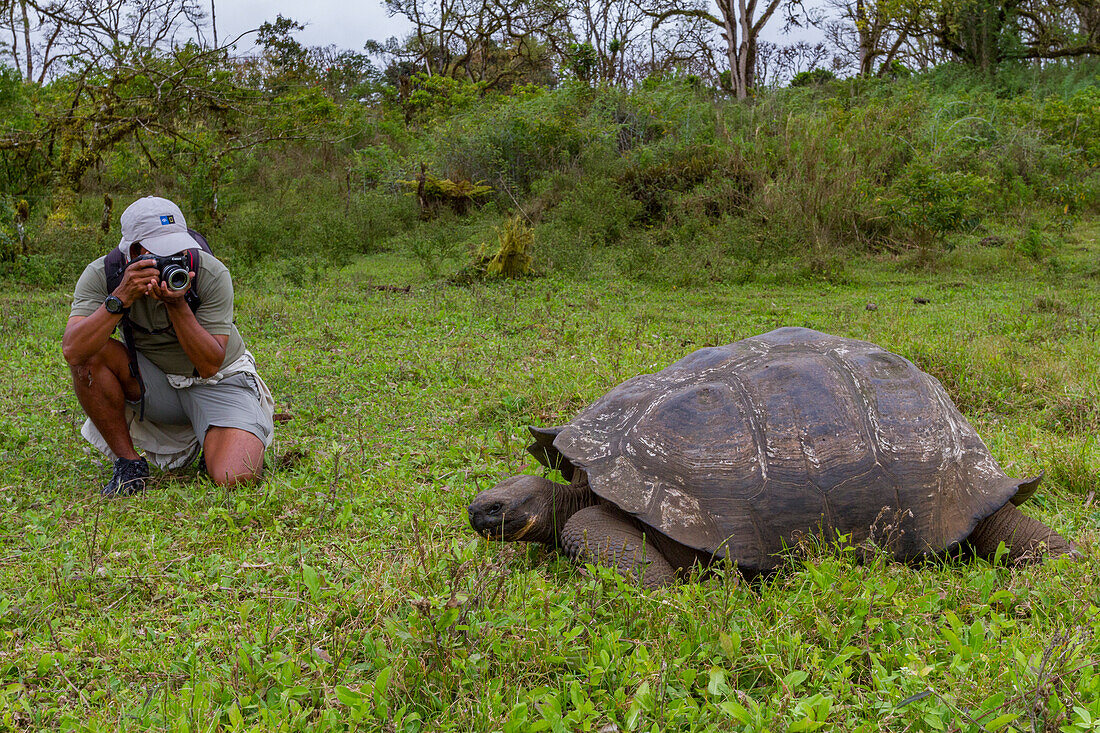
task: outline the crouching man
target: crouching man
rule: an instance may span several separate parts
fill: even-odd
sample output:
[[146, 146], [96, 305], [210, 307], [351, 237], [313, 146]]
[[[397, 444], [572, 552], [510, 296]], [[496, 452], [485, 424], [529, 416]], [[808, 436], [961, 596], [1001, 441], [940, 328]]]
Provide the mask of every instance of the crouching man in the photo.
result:
[[[158, 467], [169, 470], [189, 464], [201, 450], [208, 474], [217, 484], [228, 485], [257, 480], [262, 472], [264, 451], [273, 437], [273, 401], [233, 321], [233, 285], [228, 269], [210, 253], [202, 238], [189, 232], [180, 208], [164, 198], [145, 197], [130, 205], [121, 216], [122, 239], [117, 250], [90, 263], [78, 280], [62, 344], [63, 356], [71, 368], [76, 395], [88, 417], [81, 435], [114, 461], [114, 475], [102, 490], [103, 495], [130, 495], [144, 490], [150, 467], [138, 448]], [[110, 337], [117, 327], [122, 332], [123, 342]]]

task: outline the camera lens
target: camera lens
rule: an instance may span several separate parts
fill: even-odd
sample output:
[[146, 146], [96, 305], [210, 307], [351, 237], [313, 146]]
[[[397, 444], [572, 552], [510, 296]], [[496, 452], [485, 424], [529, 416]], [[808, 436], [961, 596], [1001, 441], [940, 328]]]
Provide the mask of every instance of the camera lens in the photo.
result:
[[191, 280], [190, 274], [187, 270], [176, 265], [167, 265], [161, 272], [163, 281], [170, 290], [175, 291], [180, 291], [185, 290], [189, 287]]

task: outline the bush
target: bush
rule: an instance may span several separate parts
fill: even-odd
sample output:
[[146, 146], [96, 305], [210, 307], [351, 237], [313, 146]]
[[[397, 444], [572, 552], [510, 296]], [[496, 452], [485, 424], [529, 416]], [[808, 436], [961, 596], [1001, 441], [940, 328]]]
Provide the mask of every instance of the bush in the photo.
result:
[[836, 76], [832, 71], [825, 69], [818, 68], [800, 72], [793, 76], [789, 84], [790, 87], [820, 86], [836, 80]]
[[507, 220], [497, 230], [498, 238], [495, 244], [483, 243], [479, 251], [478, 268], [482, 270], [489, 276], [512, 278], [524, 277], [532, 273], [534, 241], [534, 233], [520, 215]]
[[[345, 260], [349, 254], [363, 254], [379, 251], [387, 238], [416, 221], [416, 203], [407, 197], [397, 197], [374, 191], [349, 193], [328, 198], [323, 191], [305, 190], [282, 195], [277, 203], [266, 198], [244, 203], [231, 210], [217, 235], [210, 237], [219, 257], [244, 264], [266, 259], [309, 256], [335, 262]], [[316, 205], [328, 201], [328, 205]]]
[[897, 183], [898, 197], [891, 202], [892, 215], [899, 225], [910, 230], [917, 246], [927, 246], [935, 241], [942, 244], [947, 233], [965, 229], [974, 230], [981, 222], [981, 213], [986, 199], [993, 191], [988, 179], [969, 173], [936, 171], [927, 162], [919, 161], [912, 164]]
[[425, 147], [436, 163], [429, 167], [445, 178], [485, 181], [506, 196], [527, 196], [533, 182], [549, 172], [568, 168], [575, 164], [583, 150], [602, 138], [609, 140], [610, 130], [594, 124], [571, 106], [572, 98], [563, 92], [533, 97], [504, 98], [473, 112], [454, 116], [430, 131]]
[[[568, 79], [555, 89], [526, 85], [505, 96], [468, 81], [417, 78], [380, 109], [337, 104], [311, 91], [283, 100], [314, 122], [342, 124], [338, 143], [285, 143], [226, 155], [216, 171], [202, 149], [224, 142], [224, 130], [195, 130], [192, 151], [166, 156], [173, 143], [152, 139], [155, 155], [178, 163], [154, 168], [136, 143], [118, 144], [83, 177], [86, 193], [67, 202], [28, 196], [37, 206], [25, 228], [28, 255], [19, 265], [11, 197], [0, 202], [0, 253], [8, 275], [38, 281], [69, 278], [86, 258], [110, 246], [97, 229], [105, 191], [119, 198], [156, 191], [178, 201], [222, 256], [258, 270], [263, 261], [324, 262], [390, 247], [412, 253], [434, 279], [448, 261], [461, 259], [504, 219], [501, 212], [519, 209], [536, 232], [540, 248], [531, 255], [539, 271], [583, 272], [602, 265], [620, 267], [644, 279], [675, 283], [769, 277], [842, 279], [835, 263], [855, 252], [900, 252], [911, 244], [921, 249], [913, 265], [961, 266], [991, 258], [1002, 268], [1033, 259], [1054, 267], [1048, 230], [1067, 230], [1079, 217], [1100, 207], [1100, 87], [1084, 62], [1057, 68], [1013, 68], [987, 77], [955, 65], [889, 79], [832, 79], [824, 69], [807, 72], [785, 89], [759, 91], [751, 105], [715, 96], [691, 77], [655, 76], [631, 89], [596, 87]], [[1023, 221], [1025, 234], [1001, 255], [971, 251], [947, 258], [939, 250], [993, 231], [1018, 231]], [[25, 87], [0, 77], [0, 107], [19, 125], [32, 105]], [[418, 197], [400, 184], [425, 171], [425, 201], [445, 204], [434, 222], [417, 222]], [[281, 113], [273, 130], [290, 132], [295, 114]], [[27, 178], [15, 158], [4, 160], [6, 175]], [[291, 264], [287, 277], [307, 280], [315, 275]]]

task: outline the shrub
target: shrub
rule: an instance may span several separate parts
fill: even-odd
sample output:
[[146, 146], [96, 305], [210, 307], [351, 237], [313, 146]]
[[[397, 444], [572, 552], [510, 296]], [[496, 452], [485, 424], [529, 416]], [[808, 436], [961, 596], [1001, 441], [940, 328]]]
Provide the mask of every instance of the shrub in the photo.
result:
[[718, 194], [711, 207], [704, 206], [704, 215], [716, 216], [746, 205], [753, 189], [753, 179], [738, 157], [720, 151], [713, 145], [690, 145], [682, 148], [672, 148], [663, 159], [654, 160], [654, 155], [640, 153], [633, 156], [628, 167], [617, 179], [623, 190], [642, 205], [641, 222], [652, 223], [675, 213], [671, 203], [677, 199], [676, 193], [687, 191], [707, 181], [709, 189]]
[[422, 73], [412, 75], [407, 89], [399, 91], [399, 103], [405, 113], [406, 120], [423, 122], [436, 118], [443, 118], [476, 106], [484, 95], [487, 87], [486, 82], [477, 82], [440, 75], [429, 75]]
[[442, 206], [447, 206], [457, 214], [462, 215], [466, 214], [472, 206], [480, 204], [492, 190], [491, 186], [486, 185], [482, 182], [473, 182], [465, 179], [456, 181], [448, 179], [440, 179], [422, 172], [415, 180], [404, 180], [399, 182], [414, 192], [421, 210], [421, 217], [430, 217]]
[[321, 186], [322, 190], [283, 192], [276, 202], [267, 197], [241, 204], [230, 211], [215, 240], [211, 235], [212, 245], [218, 247], [217, 256], [246, 264], [265, 259], [311, 255], [326, 260], [344, 259], [350, 253], [364, 254], [380, 250], [383, 240], [417, 220], [415, 203], [405, 197], [397, 198], [373, 191], [349, 193], [329, 198]]
[[909, 167], [899, 181], [897, 187], [898, 197], [890, 203], [891, 213], [899, 225], [909, 229], [918, 245], [925, 246], [933, 242], [943, 243], [946, 234], [964, 229], [975, 229], [981, 221], [980, 210], [992, 190], [988, 179], [969, 173], [936, 171], [928, 162], [916, 161]]
[[836, 80], [836, 75], [828, 69], [817, 68], [811, 70], [799, 72], [793, 76], [789, 84], [790, 87], [795, 87], [820, 86]]
[[608, 178], [579, 176], [571, 180], [572, 187], [564, 192], [560, 201], [552, 210], [547, 212], [539, 229], [541, 245], [538, 257], [545, 265], [580, 270], [586, 266], [593, 254], [622, 242], [632, 230], [642, 211], [641, 204], [626, 194], [616, 182]]
[[479, 265], [487, 275], [514, 278], [526, 276], [532, 273], [534, 241], [534, 233], [520, 215], [509, 219], [497, 229], [498, 241], [495, 245], [483, 244], [480, 249]]
[[1015, 241], [1014, 246], [1017, 251], [1029, 258], [1033, 260], [1041, 260], [1051, 248], [1047, 238], [1036, 226], [1032, 225]]
[[1086, 163], [1093, 166], [1100, 164], [1100, 88], [1093, 86], [1079, 90], [1067, 99], [1052, 97], [1045, 100], [1039, 111], [1039, 124], [1054, 140], [1059, 141], [1077, 151]]
[[572, 99], [563, 93], [515, 99], [504, 98], [474, 112], [454, 116], [430, 131], [426, 152], [436, 161], [431, 167], [452, 180], [464, 179], [485, 181], [506, 195], [526, 197], [533, 182], [548, 172], [568, 168], [574, 164], [584, 150], [600, 137], [609, 138], [610, 129], [602, 130], [571, 105]]

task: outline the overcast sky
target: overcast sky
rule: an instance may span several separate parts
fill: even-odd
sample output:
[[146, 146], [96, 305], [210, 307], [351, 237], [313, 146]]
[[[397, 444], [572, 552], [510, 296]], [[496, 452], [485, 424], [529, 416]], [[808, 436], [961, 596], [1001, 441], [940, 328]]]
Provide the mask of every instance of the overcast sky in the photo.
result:
[[[400, 36], [408, 32], [410, 25], [403, 17], [388, 17], [381, 0], [310, 0], [304, 3], [292, 0], [214, 0], [219, 41], [224, 43], [241, 33], [257, 28], [266, 21], [273, 21], [279, 13], [306, 26], [306, 30], [296, 35], [297, 40], [307, 46], [323, 46], [334, 44], [342, 49], [361, 50], [367, 40], [384, 40], [392, 36]], [[814, 31], [796, 31], [784, 37], [782, 33], [783, 20], [775, 16], [764, 30], [763, 37], [774, 42], [789, 43], [799, 40], [818, 40], [820, 34]], [[240, 52], [247, 52], [252, 46], [252, 35], [238, 45]], [[811, 1], [810, 6], [819, 4]]]
[[[306, 30], [296, 34], [296, 39], [307, 46], [324, 46], [332, 44], [344, 49], [361, 50], [367, 40], [381, 40], [406, 33], [410, 25], [401, 17], [392, 18], [388, 16], [381, 2], [377, 0], [312, 0], [304, 3], [298, 0], [214, 0], [219, 41], [224, 43], [241, 33], [257, 28], [266, 21], [273, 21], [279, 13], [306, 26]], [[253, 45], [246, 38], [239, 46], [240, 51], [246, 51]]]

